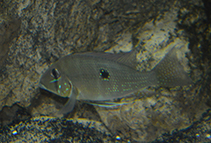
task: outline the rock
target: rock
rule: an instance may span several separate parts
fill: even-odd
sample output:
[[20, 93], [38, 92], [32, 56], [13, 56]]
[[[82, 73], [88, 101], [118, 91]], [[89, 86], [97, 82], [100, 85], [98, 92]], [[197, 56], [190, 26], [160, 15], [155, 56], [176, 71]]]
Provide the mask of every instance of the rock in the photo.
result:
[[[200, 70], [201, 63], [196, 64], [195, 60], [203, 55], [196, 55], [194, 51], [199, 49], [193, 46], [196, 45], [200, 45], [206, 43], [207, 39], [196, 41], [191, 47], [190, 42], [193, 33], [189, 32], [190, 40], [185, 35], [186, 31], [185, 27], [192, 30], [196, 26], [195, 23], [203, 23], [206, 18], [204, 11], [200, 11], [203, 7], [202, 3], [196, 3], [196, 5], [189, 6], [185, 5], [181, 7], [176, 4], [171, 7], [168, 12], [161, 13], [152, 21], [148, 22], [136, 29], [134, 29], [133, 38], [136, 39], [135, 47], [139, 48], [140, 52], [137, 56], [140, 64], [137, 68], [141, 71], [145, 70], [149, 71], [159, 63], [159, 62], [170, 49], [174, 47], [179, 49], [177, 55], [178, 58], [185, 70], [197, 84], [189, 86], [169, 88], [167, 89], [160, 87], [152, 87], [147, 90], [155, 91], [154, 95], [148, 96], [139, 94], [135, 96], [143, 97], [138, 99], [127, 99], [128, 103], [123, 105], [112, 108], [95, 107], [100, 116], [103, 121], [114, 134], [118, 135], [122, 138], [130, 138], [138, 142], [150, 142], [152, 141], [165, 132], [171, 132], [176, 129], [180, 130], [188, 127], [201, 118], [201, 114], [209, 108], [206, 104], [207, 100], [210, 101], [208, 85], [206, 80], [202, 81], [200, 79], [204, 77], [203, 73], [208, 74], [210, 70], [206, 69]], [[118, 49], [125, 48], [121, 45], [130, 45], [134, 40], [122, 40], [125, 44], [120, 44], [116, 41]], [[198, 24], [197, 24], [198, 28], [204, 33], [208, 32], [206, 28], [206, 23], [199, 26]], [[202, 56], [206, 59], [205, 65], [208, 69], [208, 61], [209, 55]], [[122, 39], [126, 39], [127, 31], [121, 34]], [[196, 6], [201, 7], [199, 11], [194, 11]], [[196, 30], [196, 35], [202, 39], [201, 35]], [[207, 92], [198, 92], [205, 88]], [[210, 49], [206, 50], [210, 55]], [[125, 102], [123, 98], [120, 102]], [[203, 46], [206, 48], [207, 44]], [[187, 15], [188, 12], [189, 18]], [[203, 96], [203, 100], [201, 96]]]
[[[81, 128], [77, 123], [69, 122], [68, 117], [78, 121], [83, 117], [88, 122], [99, 122], [105, 125], [111, 131], [112, 137], [107, 136], [109, 141], [114, 141], [114, 137], [120, 138], [124, 141], [151, 141], [165, 133], [190, 127], [193, 123], [201, 118], [203, 112], [210, 108], [210, 57], [211, 53], [210, 46], [210, 23], [206, 20], [210, 13], [200, 0], [194, 1], [157, 0], [153, 1], [101, 1], [97, 0], [57, 1], [53, 0], [43, 1], [37, 1], [27, 0], [17, 1], [12, 0], [1, 2], [1, 7], [4, 7], [8, 13], [15, 12], [20, 18], [21, 25], [19, 34], [17, 39], [10, 42], [13, 38], [9, 38], [10, 47], [4, 53], [8, 53], [9, 57], [5, 57], [4, 71], [1, 72], [0, 92], [0, 108], [3, 121], [16, 117], [12, 115], [17, 113], [16, 106], [21, 107], [32, 116], [46, 115], [51, 116], [63, 106], [67, 99], [60, 99], [56, 95], [41, 93], [38, 87], [40, 77], [50, 64], [54, 62], [62, 56], [76, 52], [95, 51], [104, 51], [117, 53], [123, 51], [128, 51], [135, 47], [140, 51], [137, 55], [137, 60], [139, 64], [137, 67], [140, 71], [146, 70], [150, 70], [159, 62], [170, 49], [174, 46], [178, 49], [177, 57], [195, 84], [191, 86], [169, 88], [157, 87], [151, 87], [146, 89], [156, 94], [142, 95], [136, 92], [137, 98], [120, 99], [120, 101], [129, 103], [123, 106], [112, 108], [106, 108], [94, 107], [87, 105], [81, 101], [78, 102], [74, 111], [65, 117], [69, 124], [76, 130]], [[11, 131], [3, 128], [3, 133], [2, 140], [22, 141], [24, 132], [30, 136], [37, 135], [37, 141], [44, 139], [48, 141], [59, 141], [59, 135], [52, 136], [48, 134], [49, 138], [43, 134], [42, 128], [46, 132], [49, 125], [49, 132], [55, 133], [54, 127], [50, 125], [53, 121], [60, 125], [61, 120], [49, 118], [36, 117], [28, 122], [23, 121], [21, 125], [15, 123], [15, 130]], [[97, 141], [104, 141], [103, 134], [99, 133], [100, 138], [95, 138], [97, 134], [91, 135], [92, 131], [82, 128], [83, 133], [82, 137], [86, 140], [84, 132], [88, 132], [90, 139], [92, 138]], [[23, 124], [31, 126], [30, 122], [41, 123], [41, 127], [33, 131], [28, 131]], [[63, 129], [65, 138], [60, 138], [65, 141], [75, 138], [81, 138], [75, 132], [69, 136], [65, 133], [69, 128]], [[18, 137], [14, 136], [16, 129], [20, 133]], [[94, 127], [92, 132], [97, 132], [96, 126]], [[12, 114], [5, 114], [10, 111]], [[9, 120], [4, 125], [10, 123]], [[43, 123], [47, 120], [47, 124]]]
[[21, 122], [18, 124], [9, 126], [9, 128], [4, 128], [3, 132], [1, 132], [1, 136], [0, 138], [1, 142], [113, 142], [116, 140], [115, 136], [114, 136], [108, 132], [106, 128], [103, 127], [102, 123], [90, 121], [89, 122], [82, 120], [84, 119], [79, 119], [76, 121], [69, 119], [61, 119], [42, 116], [42, 117], [37, 118], [33, 118], [29, 120]]
[[170, 142], [198, 142], [209, 143], [211, 140], [211, 132], [210, 134], [211, 126], [211, 111], [210, 109], [206, 112], [202, 114], [202, 118], [198, 121], [193, 123], [191, 126], [191, 127], [178, 131], [176, 130], [170, 133], [167, 133], [159, 137], [154, 141], [152, 143]]
[[18, 36], [19, 30], [20, 30], [21, 22], [20, 18], [16, 18], [6, 14], [0, 14], [0, 71], [2, 72], [5, 60], [8, 57], [9, 47], [11, 43], [15, 43], [11, 41]]

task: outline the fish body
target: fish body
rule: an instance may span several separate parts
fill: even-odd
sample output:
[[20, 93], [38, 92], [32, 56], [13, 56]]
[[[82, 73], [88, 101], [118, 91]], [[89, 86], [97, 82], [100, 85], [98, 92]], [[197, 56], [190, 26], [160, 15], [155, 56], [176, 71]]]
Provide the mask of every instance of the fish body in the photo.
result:
[[[54, 93], [60, 96], [69, 98], [69, 100], [65, 107], [66, 108], [70, 108], [70, 105], [74, 106], [75, 100], [102, 101], [110, 100], [127, 96], [141, 89], [154, 85], [167, 86], [165, 87], [180, 86], [190, 84], [192, 83], [191, 79], [184, 71], [177, 59], [174, 47], [165, 57], [152, 71], [148, 72], [141, 72], [137, 70], [134, 65], [137, 65], [134, 61], [135, 55], [134, 51], [127, 53], [114, 54], [106, 53], [80, 53], [66, 56], [60, 59], [55, 63], [51, 65], [47, 71], [42, 75], [40, 82], [40, 87], [44, 89]], [[73, 96], [73, 92], [78, 94]], [[69, 110], [65, 109], [65, 112]]]

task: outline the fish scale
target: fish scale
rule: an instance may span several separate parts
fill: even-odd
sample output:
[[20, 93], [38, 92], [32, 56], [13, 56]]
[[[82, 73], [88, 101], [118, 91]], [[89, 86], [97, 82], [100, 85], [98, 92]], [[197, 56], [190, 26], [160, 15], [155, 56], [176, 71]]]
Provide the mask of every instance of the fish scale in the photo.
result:
[[[142, 73], [140, 76], [140, 72], [133, 68], [120, 64], [117, 65], [117, 63], [101, 58], [97, 57], [89, 57], [89, 61], [87, 63], [87, 57], [84, 55], [82, 58], [80, 55], [76, 55], [76, 57], [74, 57], [74, 64], [78, 65], [77, 67], [73, 67], [79, 71], [75, 74], [68, 74], [69, 70], [65, 71], [64, 74], [68, 76], [69, 79], [71, 79], [73, 85], [77, 87], [81, 92], [77, 99], [84, 100], [108, 100], [124, 96], [123, 94], [129, 94], [135, 90], [135, 89], [139, 89], [150, 85], [156, 85], [157, 81], [154, 72], [148, 72]], [[100, 76], [100, 69], [104, 69], [109, 72], [110, 77], [108, 80], [104, 80], [98, 76]], [[114, 86], [119, 87], [115, 90], [116, 91], [112, 90]], [[126, 87], [122, 87], [121, 84], [125, 84]], [[66, 59], [70, 61], [72, 60], [68, 59]], [[107, 89], [109, 88], [110, 90]]]
[[135, 55], [136, 51], [134, 50], [128, 53], [113, 54], [107, 53], [79, 53], [65, 56], [60, 59], [55, 63], [51, 65], [47, 71], [42, 75], [40, 82], [40, 88], [49, 91], [62, 97], [67, 97], [70, 99], [68, 101], [61, 111], [61, 113], [65, 113], [70, 111], [74, 108], [75, 100], [102, 101], [112, 100], [117, 98], [121, 98], [129, 95], [140, 90], [142, 90], [149, 86], [157, 85], [166, 87], [179, 86], [187, 85], [192, 83], [192, 81], [185, 72], [179, 62], [176, 56], [176, 48], [172, 48], [168, 54], [161, 60], [155, 68], [148, 72], [141, 72], [136, 69], [135, 64], [136, 66]]

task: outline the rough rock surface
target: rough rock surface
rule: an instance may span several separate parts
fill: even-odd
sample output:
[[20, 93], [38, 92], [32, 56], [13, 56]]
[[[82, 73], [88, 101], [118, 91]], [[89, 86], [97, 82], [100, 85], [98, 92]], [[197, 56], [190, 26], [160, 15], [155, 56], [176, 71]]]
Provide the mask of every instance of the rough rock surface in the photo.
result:
[[65, 119], [58, 119], [47, 117], [42, 116], [38, 118], [33, 118], [30, 120], [24, 122], [20, 122], [20, 123], [13, 126], [10, 126], [10, 128], [4, 128], [3, 132], [1, 132], [0, 142], [56, 142], [85, 142], [83, 143], [90, 142], [114, 142], [116, 139], [114, 135], [108, 134], [108, 131], [103, 127], [102, 123], [95, 122], [82, 120], [79, 119], [76, 121]]
[[[15, 123], [21, 118], [27, 120], [32, 116], [47, 115], [51, 116], [56, 111], [67, 101], [55, 95], [44, 93], [40, 94], [38, 87], [39, 79], [42, 74], [48, 67], [52, 63], [62, 56], [75, 52], [94, 51], [104, 51], [111, 52], [128, 51], [135, 47], [139, 50], [137, 57], [138, 63], [137, 67], [140, 71], [147, 70], [151, 70], [164, 56], [174, 45], [178, 50], [177, 56], [186, 71], [192, 79], [194, 84], [189, 86], [169, 88], [157, 87], [151, 87], [147, 89], [156, 94], [150, 94], [136, 93], [138, 98], [133, 97], [120, 100], [129, 104], [123, 106], [112, 108], [95, 107], [79, 102], [73, 112], [66, 117], [75, 119], [84, 118], [89, 121], [101, 122], [107, 126], [107, 134], [112, 134], [110, 140], [114, 141], [114, 136], [120, 137], [124, 140], [139, 141], [151, 141], [155, 139], [163, 133], [186, 128], [191, 126], [194, 122], [199, 120], [204, 112], [211, 107], [210, 86], [210, 63], [211, 59], [210, 28], [211, 30], [209, 7], [210, 3], [199, 0], [193, 1], [160, 0], [142, 1], [138, 0], [130, 1], [120, 1], [80, 0], [46, 0], [42, 1], [22, 0], [9, 0], [1, 2], [0, 12], [14, 13], [20, 17], [21, 25], [19, 34], [17, 39], [10, 44], [9, 51], [4, 53], [7, 58], [4, 64], [5, 70], [1, 73], [0, 80], [0, 103], [2, 125], [8, 124], [10, 118], [18, 119]], [[21, 124], [21, 129], [17, 130], [20, 134], [11, 139], [11, 141], [22, 139], [21, 135], [27, 127]], [[3, 127], [2, 140], [7, 139], [8, 131]], [[37, 130], [41, 136], [37, 136], [37, 141], [43, 137], [41, 128]], [[24, 108], [23, 112], [28, 114], [17, 114], [20, 108]], [[76, 130], [81, 127], [71, 122]], [[209, 124], [210, 120], [203, 120], [204, 124]], [[19, 29], [18, 23], [14, 30]], [[9, 36], [9, 42], [14, 38]], [[8, 29], [6, 26], [5, 31], [13, 31]], [[36, 118], [42, 122], [42, 118]], [[93, 138], [95, 135], [88, 134]], [[32, 134], [36, 132], [32, 130]]]
[[18, 36], [19, 30], [20, 30], [21, 22], [20, 18], [16, 16], [12, 16], [4, 13], [0, 13], [0, 72], [3, 72], [4, 70], [3, 64], [4, 66], [5, 64], [5, 59], [8, 57], [9, 47], [12, 44], [14, 44], [13, 39]]

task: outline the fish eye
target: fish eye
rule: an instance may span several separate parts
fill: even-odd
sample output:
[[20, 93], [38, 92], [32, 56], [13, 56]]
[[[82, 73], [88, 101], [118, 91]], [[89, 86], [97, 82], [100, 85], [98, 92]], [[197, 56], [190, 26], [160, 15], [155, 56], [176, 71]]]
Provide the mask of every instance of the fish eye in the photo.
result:
[[108, 71], [104, 69], [100, 69], [100, 77], [104, 79], [102, 80], [109, 80], [110, 76]]
[[60, 75], [59, 71], [55, 68], [53, 68], [51, 72], [51, 76], [56, 79], [57, 79], [61, 76]]

